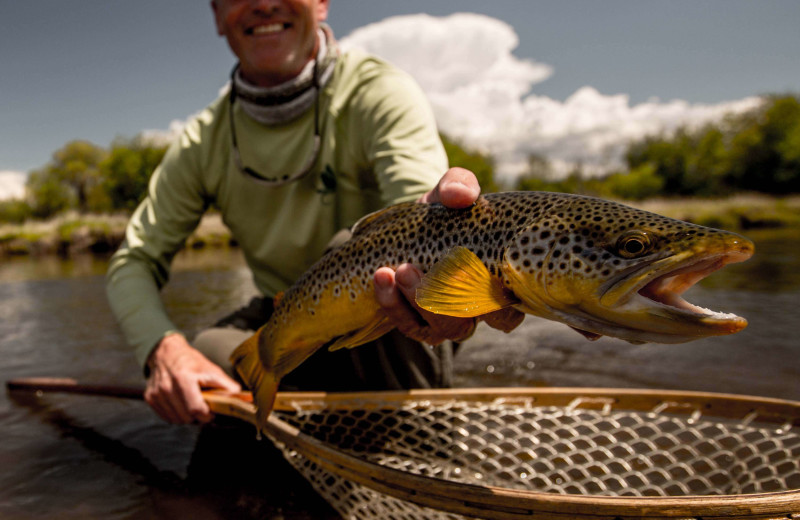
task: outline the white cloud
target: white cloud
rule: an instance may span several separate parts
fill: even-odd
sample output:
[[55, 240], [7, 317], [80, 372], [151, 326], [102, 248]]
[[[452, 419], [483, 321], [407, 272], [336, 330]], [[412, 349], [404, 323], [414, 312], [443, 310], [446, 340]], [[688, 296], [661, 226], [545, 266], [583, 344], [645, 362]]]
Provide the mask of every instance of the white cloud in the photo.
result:
[[0, 172], [0, 200], [11, 199], [19, 199], [23, 197], [25, 192], [25, 182], [28, 176], [22, 172], [4, 170]]
[[172, 120], [167, 130], [153, 129], [147, 129], [142, 131], [139, 136], [142, 141], [153, 146], [168, 146], [173, 140], [179, 136], [186, 124], [194, 115], [184, 120]]
[[552, 74], [552, 67], [527, 60], [515, 59], [511, 53], [519, 42], [515, 31], [504, 22], [481, 15], [460, 13], [442, 19], [423, 14], [394, 17], [357, 29], [341, 40], [342, 48], [359, 47], [384, 58], [413, 75], [425, 91], [432, 95], [444, 95], [453, 94], [474, 95], [476, 90], [486, 94], [497, 93], [503, 95], [510, 93], [519, 96], [527, 92], [532, 84], [542, 81]]
[[589, 86], [583, 86], [563, 102], [531, 93], [531, 89], [554, 73], [549, 65], [515, 57], [512, 53], [518, 44], [518, 38], [512, 27], [499, 20], [477, 14], [456, 14], [441, 18], [421, 14], [389, 18], [356, 30], [341, 40], [342, 47], [360, 47], [393, 63], [415, 77], [429, 98], [442, 131], [469, 146], [483, 150], [495, 156], [499, 174], [512, 176], [523, 168], [529, 153], [544, 154], [562, 173], [579, 162], [588, 173], [598, 173], [621, 164], [621, 157], [627, 143], [649, 134], [672, 131], [683, 125], [695, 126], [718, 119], [726, 113], [747, 110], [761, 102], [756, 97], [710, 105], [689, 103], [681, 100], [662, 102], [656, 98], [633, 106], [626, 94], [606, 95]]

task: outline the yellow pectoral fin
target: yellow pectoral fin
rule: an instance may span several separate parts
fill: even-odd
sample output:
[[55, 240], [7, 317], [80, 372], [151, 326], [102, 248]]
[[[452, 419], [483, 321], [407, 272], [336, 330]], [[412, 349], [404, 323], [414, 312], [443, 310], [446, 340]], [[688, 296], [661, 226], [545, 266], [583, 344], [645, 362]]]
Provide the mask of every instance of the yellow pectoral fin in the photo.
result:
[[471, 251], [464, 247], [456, 247], [434, 265], [422, 280], [416, 292], [416, 302], [421, 307], [434, 313], [457, 317], [474, 317], [493, 312], [519, 303], [518, 299], [504, 287], [500, 279], [492, 275], [480, 259]]
[[353, 348], [377, 339], [392, 330], [394, 326], [389, 319], [379, 313], [372, 321], [360, 329], [339, 337], [339, 339], [329, 346], [329, 351], [335, 351], [344, 348]]

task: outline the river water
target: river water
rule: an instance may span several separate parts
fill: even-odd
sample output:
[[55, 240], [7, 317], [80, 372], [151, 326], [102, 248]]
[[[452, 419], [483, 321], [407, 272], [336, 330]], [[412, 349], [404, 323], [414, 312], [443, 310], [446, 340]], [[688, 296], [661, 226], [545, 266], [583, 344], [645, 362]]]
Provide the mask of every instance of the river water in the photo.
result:
[[[162, 423], [142, 402], [54, 394], [40, 398], [0, 393], [0, 518], [177, 518], [210, 519], [233, 518], [297, 518], [325, 516], [307, 501], [272, 509], [268, 503], [269, 481], [253, 481], [268, 470], [252, 467], [254, 460], [229, 436], [201, 454], [200, 445], [214, 443], [213, 434], [196, 426], [173, 426]], [[678, 345], [633, 345], [606, 338], [591, 343], [564, 326], [529, 317], [509, 336], [481, 328], [456, 357], [457, 386], [584, 386], [680, 389], [737, 393], [800, 400], [800, 230], [749, 233], [756, 243], [756, 255], [746, 263], [728, 266], [690, 290], [687, 299], [702, 306], [747, 316], [751, 325], [739, 334]], [[105, 300], [103, 275], [107, 261], [91, 256], [66, 261], [53, 258], [5, 259], [0, 264], [0, 379], [47, 375], [118, 384], [142, 384], [140, 372], [123, 341]], [[195, 331], [240, 306], [255, 293], [238, 250], [186, 252], [179, 255], [164, 298], [175, 322], [189, 332]]]

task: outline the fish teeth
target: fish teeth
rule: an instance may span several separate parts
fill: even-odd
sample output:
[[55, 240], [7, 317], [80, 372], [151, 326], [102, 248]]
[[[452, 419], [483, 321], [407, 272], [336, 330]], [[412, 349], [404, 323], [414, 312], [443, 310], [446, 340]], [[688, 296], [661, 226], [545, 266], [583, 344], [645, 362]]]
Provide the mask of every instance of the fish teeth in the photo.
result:
[[740, 317], [735, 314], [716, 311], [698, 306], [694, 306], [704, 314], [712, 318], [717, 319], [728, 320], [737, 319]]

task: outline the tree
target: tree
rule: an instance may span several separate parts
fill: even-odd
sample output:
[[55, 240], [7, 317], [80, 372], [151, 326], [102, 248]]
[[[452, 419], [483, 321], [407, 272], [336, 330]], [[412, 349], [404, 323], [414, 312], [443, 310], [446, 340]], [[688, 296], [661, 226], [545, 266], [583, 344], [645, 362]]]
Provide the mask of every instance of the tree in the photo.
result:
[[163, 158], [166, 151], [166, 146], [154, 146], [139, 137], [128, 142], [124, 141], [118, 141], [112, 145], [111, 151], [101, 165], [101, 170], [103, 178], [103, 188], [109, 198], [112, 208], [131, 211], [136, 207], [146, 193], [148, 182], [151, 175]]
[[773, 96], [763, 108], [738, 121], [739, 130], [732, 140], [729, 158], [728, 182], [744, 189], [774, 193], [800, 192], [800, 153], [797, 148], [800, 143], [800, 102], [795, 96]]
[[650, 164], [644, 164], [629, 172], [625, 173], [616, 173], [612, 174], [605, 179], [604, 185], [610, 195], [624, 199], [635, 200], [640, 200], [657, 196], [663, 193], [664, 179], [655, 174], [654, 167]]
[[90, 188], [99, 181], [99, 165], [105, 154], [104, 150], [87, 141], [71, 141], [53, 154], [53, 159], [46, 169], [47, 173], [72, 190], [75, 196], [78, 210], [85, 213], [88, 209], [88, 196]]
[[8, 199], [4, 200], [0, 200], [0, 223], [5, 223], [22, 224], [31, 214], [31, 209], [29, 205], [26, 201], [19, 199]]
[[37, 216], [45, 217], [66, 209], [76, 209], [81, 212], [89, 212], [89, 195], [99, 182], [100, 174], [99, 165], [105, 155], [105, 150], [87, 141], [77, 140], [69, 142], [53, 153], [51, 161], [41, 169], [32, 173], [26, 185], [33, 199], [32, 205]]
[[659, 136], [652, 136], [630, 146], [626, 154], [626, 160], [629, 171], [636, 171], [649, 166], [655, 175], [663, 180], [663, 189], [666, 194], [683, 195], [689, 195], [693, 193], [687, 185], [687, 173], [693, 150], [694, 139], [687, 129], [680, 129], [673, 137]]
[[681, 129], [672, 136], [649, 137], [630, 145], [625, 155], [630, 174], [648, 172], [663, 180], [663, 192], [668, 195], [724, 195], [743, 190], [780, 194], [800, 192], [800, 100], [795, 96], [770, 96], [760, 107], [749, 112], [725, 118], [722, 122], [709, 125], [699, 130]]
[[26, 182], [26, 190], [30, 199], [31, 215], [35, 218], [45, 219], [53, 216], [60, 212], [68, 209], [74, 206], [74, 196], [69, 190], [67, 186], [58, 181], [53, 175], [50, 175], [44, 168], [31, 172]]

